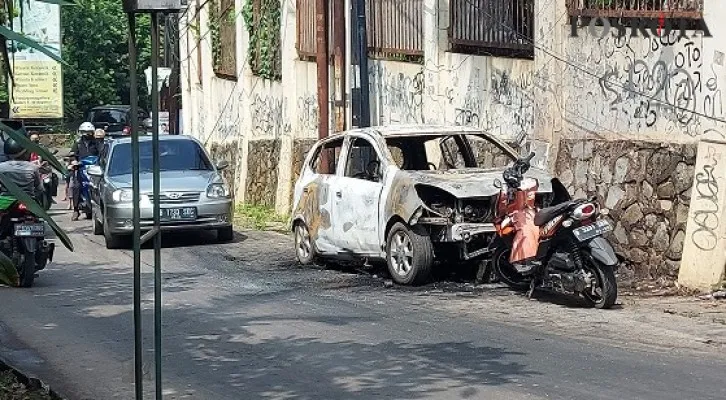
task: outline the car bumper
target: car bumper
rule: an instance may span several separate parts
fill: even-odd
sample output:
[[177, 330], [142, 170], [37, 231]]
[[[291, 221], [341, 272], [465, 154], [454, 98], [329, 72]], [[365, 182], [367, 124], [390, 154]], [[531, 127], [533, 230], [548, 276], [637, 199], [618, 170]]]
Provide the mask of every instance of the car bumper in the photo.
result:
[[458, 223], [460, 224], [455, 224], [450, 227], [447, 233], [447, 239], [452, 242], [467, 242], [478, 235], [495, 233], [496, 229], [492, 223]]
[[[161, 208], [174, 208], [197, 207], [197, 219], [192, 221], [161, 221], [162, 231], [207, 230], [226, 228], [232, 226], [233, 214], [233, 207], [231, 199], [217, 202], [168, 204], [162, 204]], [[106, 205], [105, 222], [110, 233], [115, 234], [129, 234], [133, 232], [133, 209], [131, 204]], [[140, 210], [141, 224], [141, 231], [149, 231], [153, 226], [153, 208], [148, 206], [142, 206]]]

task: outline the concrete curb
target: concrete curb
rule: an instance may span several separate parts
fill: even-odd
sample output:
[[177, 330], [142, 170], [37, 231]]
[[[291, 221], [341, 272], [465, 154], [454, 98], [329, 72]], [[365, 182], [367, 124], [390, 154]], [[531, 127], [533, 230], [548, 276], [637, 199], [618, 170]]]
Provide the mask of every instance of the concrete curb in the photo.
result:
[[27, 388], [41, 388], [46, 390], [49, 394], [51, 399], [56, 400], [67, 400], [67, 398], [61, 395], [52, 389], [48, 385], [38, 378], [22, 371], [10, 365], [0, 356], [0, 371], [10, 370], [15, 375], [19, 382], [23, 383]]

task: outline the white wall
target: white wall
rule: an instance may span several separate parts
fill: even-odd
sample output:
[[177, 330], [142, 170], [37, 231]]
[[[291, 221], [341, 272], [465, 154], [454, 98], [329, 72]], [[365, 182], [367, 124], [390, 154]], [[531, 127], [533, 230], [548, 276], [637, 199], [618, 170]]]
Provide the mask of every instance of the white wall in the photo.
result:
[[[582, 29], [578, 38], [570, 38], [565, 0], [535, 1], [536, 35], [535, 60], [475, 56], [448, 52], [449, 0], [424, 0], [424, 64], [371, 60], [369, 71], [371, 86], [371, 113], [374, 124], [421, 123], [444, 123], [478, 126], [506, 140], [522, 143], [533, 139], [553, 165], [560, 138], [601, 138], [611, 140], [640, 140], [692, 142], [705, 138], [724, 138], [726, 127], [721, 89], [726, 83], [725, 46], [726, 26], [717, 23], [726, 13], [726, 8], [717, 0], [706, 0], [706, 21], [714, 37], [661, 43], [659, 39], [630, 38], [622, 40], [592, 38]], [[298, 60], [295, 48], [296, 33], [295, 0], [282, 0], [283, 82], [272, 82], [253, 77], [247, 65], [247, 32], [241, 17], [237, 22], [239, 80], [235, 82], [216, 77], [212, 72], [210, 42], [206, 27], [206, 13], [202, 13], [201, 34], [203, 38], [202, 83], [196, 81], [196, 53], [183, 57], [184, 129], [206, 141], [237, 143], [239, 150], [237, 198], [243, 202], [249, 141], [280, 138], [282, 144], [278, 169], [277, 209], [285, 212], [289, 206], [292, 152], [296, 140], [317, 137], [316, 63]], [[194, 38], [189, 47], [182, 37], [181, 52], [194, 47]], [[242, 10], [243, 0], [237, 0], [236, 9]]]

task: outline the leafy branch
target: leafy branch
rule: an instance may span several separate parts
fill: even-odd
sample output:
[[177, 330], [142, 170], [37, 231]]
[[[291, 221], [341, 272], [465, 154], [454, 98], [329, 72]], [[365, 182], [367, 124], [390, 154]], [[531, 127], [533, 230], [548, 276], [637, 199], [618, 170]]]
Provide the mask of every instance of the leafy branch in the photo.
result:
[[280, 35], [281, 23], [281, 7], [280, 0], [246, 0], [242, 12], [244, 21], [249, 34], [248, 61], [253, 73], [263, 78], [278, 81], [282, 79], [281, 66], [281, 39]]

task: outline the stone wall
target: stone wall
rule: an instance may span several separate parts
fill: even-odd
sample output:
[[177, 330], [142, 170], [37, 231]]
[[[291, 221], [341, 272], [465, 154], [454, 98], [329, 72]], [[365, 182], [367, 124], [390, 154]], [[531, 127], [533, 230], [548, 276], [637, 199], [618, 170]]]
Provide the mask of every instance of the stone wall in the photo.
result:
[[557, 175], [573, 196], [578, 197], [595, 195], [616, 227], [610, 238], [617, 252], [627, 260], [627, 266], [637, 277], [676, 279], [678, 273], [685, 234], [697, 148], [695, 144], [667, 144], [631, 141], [563, 140], [556, 164]]
[[230, 187], [231, 193], [237, 193], [237, 187], [238, 183], [237, 176], [237, 165], [239, 158], [239, 150], [238, 141], [234, 141], [222, 143], [220, 142], [216, 142], [211, 145], [209, 149], [209, 152], [213, 162], [227, 161], [229, 165], [226, 169], [222, 171], [222, 175]]
[[271, 139], [269, 140], [259, 140], [249, 141], [248, 151], [246, 198], [246, 203], [275, 207], [277, 194], [278, 180], [278, 166], [280, 158], [281, 143], [281, 139]]
[[62, 148], [71, 146], [72, 135], [68, 134], [57, 133], [55, 134], [40, 134], [39, 136], [41, 144], [46, 147], [51, 149], [56, 148]]

